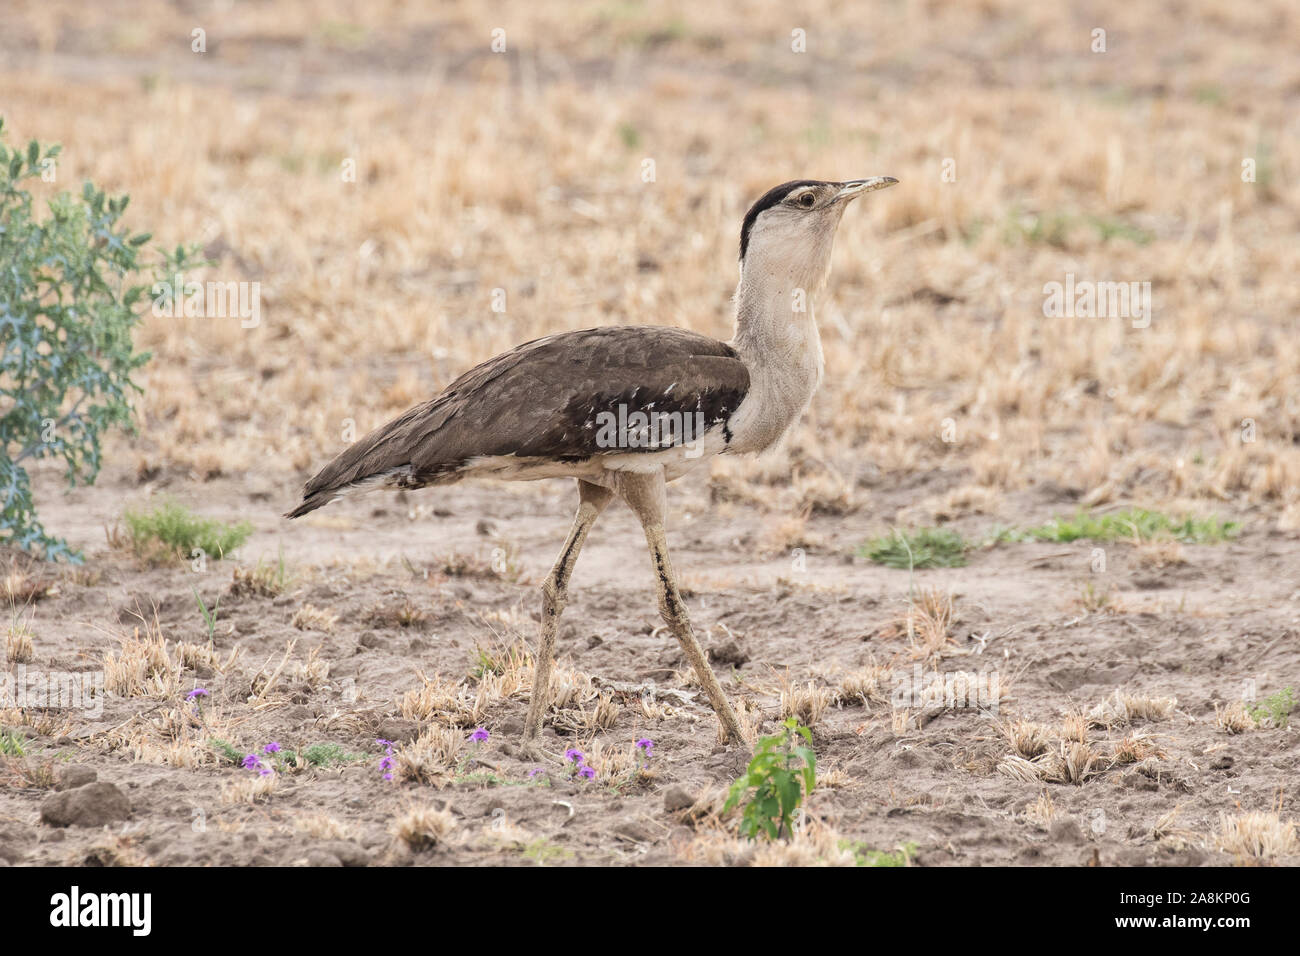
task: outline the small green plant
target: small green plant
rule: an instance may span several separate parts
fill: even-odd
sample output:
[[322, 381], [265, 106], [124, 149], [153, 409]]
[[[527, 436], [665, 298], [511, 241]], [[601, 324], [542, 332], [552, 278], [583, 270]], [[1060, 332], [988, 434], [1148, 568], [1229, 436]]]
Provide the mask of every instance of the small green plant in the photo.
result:
[[1101, 542], [1121, 540], [1144, 541], [1160, 539], [1174, 539], [1187, 544], [1219, 543], [1235, 535], [1239, 529], [1239, 524], [1214, 517], [1200, 518], [1189, 516], [1176, 519], [1159, 512], [1132, 508], [1094, 517], [1081, 511], [1069, 518], [1057, 518], [1039, 526], [1021, 530], [1003, 530], [996, 539], [1002, 541], [1046, 541], [1064, 543], [1085, 539]]
[[878, 564], [893, 568], [905, 570], [965, 566], [968, 545], [957, 532], [946, 529], [928, 528], [909, 532], [898, 530], [869, 542], [859, 549], [859, 554]]
[[902, 844], [895, 850], [891, 852], [870, 850], [864, 844], [857, 844], [846, 841], [841, 844], [842, 848], [849, 850], [853, 853], [857, 867], [903, 867], [908, 866], [917, 849], [917, 844], [913, 843]]
[[264, 597], [277, 597], [284, 593], [296, 578], [287, 566], [281, 546], [276, 563], [266, 562], [264, 558], [259, 557], [256, 565], [250, 569], [236, 567], [233, 571], [230, 592], [235, 595], [252, 595]]
[[110, 197], [87, 181], [78, 196], [65, 191], [49, 198], [46, 217], [37, 218], [27, 180], [55, 181], [60, 147], [31, 141], [25, 150], [6, 148], [0, 118], [0, 545], [9, 544], [49, 559], [82, 560], [65, 542], [47, 533], [37, 516], [24, 461], [53, 457], [62, 460], [67, 484], [93, 483], [101, 468], [101, 436], [114, 428], [131, 429], [131, 395], [141, 391], [131, 377], [150, 357], [135, 350], [131, 335], [152, 285], [196, 264], [193, 251], [180, 247], [147, 266], [142, 259], [150, 234], [135, 234], [119, 225], [128, 203], [128, 196]]
[[244, 759], [244, 752], [236, 748], [228, 742], [219, 738], [209, 738], [208, 743], [221, 760], [238, 766]]
[[785, 721], [780, 733], [761, 738], [745, 773], [733, 783], [723, 812], [733, 809], [744, 802], [740, 827], [742, 835], [753, 841], [762, 833], [769, 839], [789, 838], [794, 814], [814, 788], [816, 759], [809, 729], [792, 718]]
[[1266, 721], [1272, 726], [1278, 728], [1287, 727], [1289, 716], [1295, 707], [1295, 695], [1292, 687], [1288, 687], [1264, 699], [1247, 710], [1257, 725], [1263, 725]]
[[199, 594], [196, 588], [192, 586], [193, 593], [206, 625], [209, 642], [210, 645], [214, 643], [215, 628], [216, 626], [220, 600], [219, 595], [210, 612]]
[[310, 766], [319, 767], [341, 766], [364, 759], [366, 755], [347, 751], [343, 746], [336, 743], [319, 743], [305, 747], [301, 755]]
[[19, 757], [25, 756], [25, 738], [13, 731], [7, 731], [0, 735], [0, 755]]
[[190, 559], [202, 556], [220, 559], [242, 545], [252, 533], [253, 526], [245, 521], [232, 525], [194, 515], [190, 510], [175, 502], [166, 502], [151, 511], [139, 512], [128, 509], [122, 514], [127, 531], [127, 544], [139, 557], [156, 562], [179, 559]]
[[522, 847], [521, 852], [524, 858], [532, 861], [538, 866], [545, 866], [552, 862], [560, 862], [573, 858], [573, 851], [569, 848], [557, 845], [544, 838], [538, 838]]

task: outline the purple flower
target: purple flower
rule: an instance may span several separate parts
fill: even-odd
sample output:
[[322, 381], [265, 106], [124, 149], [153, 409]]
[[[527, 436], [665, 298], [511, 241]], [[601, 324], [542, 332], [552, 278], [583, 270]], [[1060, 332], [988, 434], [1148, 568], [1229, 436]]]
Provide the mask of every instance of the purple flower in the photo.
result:
[[395, 742], [381, 738], [376, 740], [377, 744], [385, 748], [385, 756], [381, 758], [378, 769], [383, 770], [382, 779], [386, 781], [392, 781], [393, 777], [392, 770], [395, 765], [394, 752]]
[[584, 765], [578, 769], [578, 775], [586, 779], [592, 779], [597, 775], [593, 768]]
[[643, 751], [646, 757], [648, 758], [652, 756], [654, 746], [654, 742], [648, 738], [642, 738], [637, 741], [635, 746]]
[[580, 765], [584, 759], [584, 755], [581, 751], [571, 748], [565, 751], [565, 760]]
[[270, 768], [263, 766], [259, 771], [259, 775], [264, 777], [271, 776], [273, 772]]
[[242, 766], [247, 769], [256, 769], [262, 765], [258, 755], [249, 753], [251, 754], [246, 755], [242, 762]]
[[277, 753], [282, 749], [279, 743], [274, 741], [267, 744], [263, 749], [264, 753], [269, 754], [273, 754]]
[[480, 727], [475, 730], [470, 739], [475, 742], [481, 743], [488, 740], [490, 736], [489, 732], [485, 729]]
[[528, 775], [529, 779], [532, 779], [541, 774], [545, 773], [544, 768], [538, 767], [530, 771]]
[[192, 701], [197, 698], [209, 696], [209, 691], [202, 688], [196, 688], [187, 694], [186, 701]]

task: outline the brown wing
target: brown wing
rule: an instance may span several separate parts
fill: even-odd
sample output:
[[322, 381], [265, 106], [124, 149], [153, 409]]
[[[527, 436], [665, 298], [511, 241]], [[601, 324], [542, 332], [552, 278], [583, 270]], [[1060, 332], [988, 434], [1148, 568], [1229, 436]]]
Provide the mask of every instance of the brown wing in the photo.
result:
[[734, 351], [722, 342], [680, 328], [638, 326], [598, 328], [555, 335], [529, 342], [469, 370], [434, 399], [413, 408], [354, 443], [305, 484], [303, 503], [288, 515], [294, 518], [322, 506], [349, 486], [381, 476], [396, 475], [403, 486], [418, 487], [447, 477], [475, 458], [489, 456], [537, 457], [563, 461], [580, 461], [603, 453], [656, 450], [701, 437], [698, 433], [683, 435], [668, 427], [656, 431], [654, 441], [627, 441], [624, 433], [612, 448], [602, 427], [613, 420], [630, 431], [638, 426], [637, 412], [665, 421], [687, 417], [707, 429], [724, 428], [749, 388], [749, 373]]

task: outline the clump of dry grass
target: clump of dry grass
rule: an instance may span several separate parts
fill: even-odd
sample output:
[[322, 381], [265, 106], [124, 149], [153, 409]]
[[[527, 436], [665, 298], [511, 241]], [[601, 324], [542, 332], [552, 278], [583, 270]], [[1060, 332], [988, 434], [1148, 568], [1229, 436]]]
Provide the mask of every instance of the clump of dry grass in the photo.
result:
[[1167, 719], [1173, 714], [1177, 704], [1177, 699], [1173, 697], [1160, 697], [1125, 693], [1121, 691], [1117, 691], [1112, 695], [1093, 707], [1086, 716], [1089, 726], [1099, 727], [1126, 726], [1135, 720], [1158, 721]]
[[904, 637], [909, 645], [909, 656], [915, 660], [936, 660], [941, 657], [946, 646], [952, 642], [951, 629], [955, 621], [952, 594], [935, 589], [919, 589], [904, 613], [887, 625], [881, 637]]
[[426, 728], [414, 739], [395, 750], [394, 776], [396, 780], [440, 787], [445, 785], [455, 773], [459, 754], [463, 745], [462, 733], [450, 727], [435, 725]]
[[577, 722], [583, 732], [592, 733], [612, 729], [622, 709], [611, 694], [601, 693], [591, 708], [580, 708]]
[[57, 781], [58, 761], [54, 758], [39, 758], [32, 756], [7, 755], [0, 755], [0, 779], [5, 785], [18, 789], [54, 790]]
[[1103, 755], [1090, 742], [1064, 739], [1060, 739], [1054, 748], [1049, 749], [1032, 759], [1028, 759], [1018, 754], [1011, 754], [1004, 757], [997, 767], [998, 772], [1013, 779], [1034, 783], [1043, 782], [1079, 785], [1102, 772]]
[[223, 805], [254, 804], [268, 801], [276, 790], [279, 782], [279, 774], [272, 773], [264, 776], [260, 774], [244, 772], [234, 779], [223, 784], [220, 791], [220, 800]]
[[393, 820], [389, 832], [399, 841], [415, 853], [446, 845], [454, 839], [458, 830], [458, 824], [454, 815], [449, 809], [439, 809], [429, 805], [416, 805], [408, 808]]
[[1049, 750], [1052, 733], [1051, 729], [1043, 724], [1021, 719], [1004, 724], [1002, 729], [1014, 753], [1025, 760], [1033, 760]]
[[552, 696], [553, 706], [556, 710], [579, 709], [585, 704], [597, 698], [600, 692], [596, 687], [591, 675], [566, 664], [557, 663], [552, 672]]
[[783, 677], [780, 698], [780, 712], [782, 720], [793, 718], [810, 728], [819, 723], [836, 696], [830, 689], [818, 686], [811, 680], [804, 684], [790, 683]]
[[840, 517], [856, 512], [860, 506], [859, 497], [852, 485], [844, 476], [833, 470], [823, 469], [810, 474], [796, 474], [792, 480], [792, 486], [797, 497], [795, 511], [800, 514], [825, 515]]
[[370, 623], [377, 627], [384, 628], [400, 627], [404, 629], [421, 628], [429, 621], [429, 613], [406, 596], [399, 601], [395, 603], [379, 604], [367, 610], [366, 617]]
[[291, 620], [291, 626], [300, 630], [313, 630], [328, 633], [332, 633], [339, 619], [340, 615], [327, 609], [320, 609], [309, 603], [305, 603], [296, 611]]
[[34, 657], [34, 646], [32, 632], [27, 622], [19, 619], [16, 614], [12, 616], [6, 632], [5, 643], [6, 660], [13, 663], [29, 663]]
[[1167, 755], [1158, 745], [1153, 737], [1145, 733], [1132, 731], [1111, 747], [1110, 766], [1133, 764], [1150, 759], [1163, 760]]
[[236, 566], [232, 572], [232, 580], [228, 590], [232, 596], [249, 596], [275, 598], [283, 594], [294, 580], [295, 576], [289, 569], [282, 557], [275, 563], [260, 560], [251, 568]]
[[872, 703], [884, 704], [890, 701], [890, 693], [886, 686], [893, 678], [893, 669], [887, 665], [882, 665], [873, 660], [867, 664], [843, 675], [834, 691], [835, 702], [842, 704], [861, 704], [869, 709]]
[[1297, 829], [1295, 820], [1282, 820], [1277, 812], [1248, 812], [1231, 816], [1220, 811], [1219, 818], [1219, 830], [1214, 836], [1215, 846], [1238, 857], [1259, 861], [1263, 861], [1300, 852], [1300, 842], [1297, 838]]
[[318, 812], [295, 816], [292, 822], [294, 830], [316, 839], [329, 840], [351, 839], [352, 832], [349, 825], [325, 813]]
[[1050, 794], [1047, 790], [1042, 790], [1033, 804], [1027, 805], [1024, 811], [1024, 815], [1027, 820], [1044, 829], [1048, 828], [1057, 815], [1058, 811]]
[[19, 559], [16, 555], [9, 562], [3, 578], [0, 581], [0, 603], [8, 605], [11, 610], [28, 605], [56, 592], [57, 588], [48, 578], [34, 574], [28, 558]]
[[653, 773], [642, 769], [644, 760], [634, 745], [620, 746], [607, 746], [604, 741], [593, 740], [577, 748], [583, 751], [586, 765], [592, 768], [596, 773], [595, 780], [608, 786], [620, 789], [631, 784], [653, 779]]
[[73, 851], [68, 860], [69, 866], [111, 867], [142, 867], [151, 866], [152, 862], [143, 849], [137, 846], [134, 837], [119, 834], [106, 836], [93, 843], [88, 849]]
[[286, 668], [285, 673], [289, 678], [304, 683], [311, 690], [317, 690], [325, 683], [329, 676], [332, 664], [322, 657], [322, 649], [319, 645], [312, 648], [304, 660], [291, 660]]
[[764, 555], [790, 554], [796, 550], [804, 550], [821, 544], [821, 538], [811, 533], [807, 527], [808, 513], [800, 512], [777, 516], [765, 522], [758, 538], [759, 552]]
[[1072, 741], [1061, 741], [1059, 748], [1054, 751], [1049, 751], [1043, 764], [1041, 776], [1046, 782], [1058, 782], [1079, 785], [1098, 773], [1098, 768], [1103, 758], [1090, 742]]
[[147, 697], [151, 698], [176, 697], [180, 688], [181, 664], [172, 658], [168, 651], [168, 643], [164, 636], [156, 614], [152, 622], [146, 622], [143, 637], [139, 627], [135, 627], [132, 634], [121, 638], [120, 648], [105, 655], [103, 665], [106, 691], [123, 697]]
[[1215, 702], [1215, 721], [1218, 728], [1229, 734], [1234, 735], [1255, 729], [1259, 726], [1252, 716], [1245, 702], [1240, 700], [1235, 700], [1225, 705]]
[[1133, 559], [1135, 567], [1145, 570], [1160, 570], [1165, 568], [1186, 564], [1186, 558], [1182, 544], [1176, 540], [1156, 540], [1142, 541], [1133, 548]]

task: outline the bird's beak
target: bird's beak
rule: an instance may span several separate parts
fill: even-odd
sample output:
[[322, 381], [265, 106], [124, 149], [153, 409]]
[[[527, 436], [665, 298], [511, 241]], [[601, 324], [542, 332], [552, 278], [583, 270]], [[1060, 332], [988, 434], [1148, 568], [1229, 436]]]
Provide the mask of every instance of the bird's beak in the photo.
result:
[[854, 198], [864, 193], [882, 189], [897, 184], [898, 180], [891, 177], [884, 176], [841, 183], [841, 187], [833, 201], [837, 202]]

